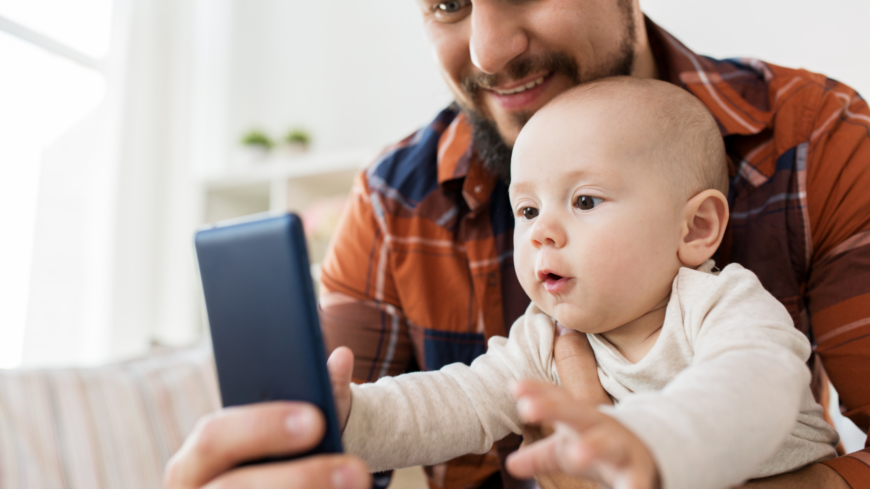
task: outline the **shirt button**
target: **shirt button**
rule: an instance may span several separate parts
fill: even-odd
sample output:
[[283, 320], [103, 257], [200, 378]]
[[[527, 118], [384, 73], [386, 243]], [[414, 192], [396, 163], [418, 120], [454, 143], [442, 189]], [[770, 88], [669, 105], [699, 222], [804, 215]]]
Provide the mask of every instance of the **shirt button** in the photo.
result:
[[483, 189], [483, 185], [481, 184], [479, 184], [474, 187], [475, 194], [476, 193], [481, 193]]
[[492, 287], [496, 286], [497, 282], [497, 278], [495, 273], [491, 273], [489, 275], [488, 273], [487, 286]]

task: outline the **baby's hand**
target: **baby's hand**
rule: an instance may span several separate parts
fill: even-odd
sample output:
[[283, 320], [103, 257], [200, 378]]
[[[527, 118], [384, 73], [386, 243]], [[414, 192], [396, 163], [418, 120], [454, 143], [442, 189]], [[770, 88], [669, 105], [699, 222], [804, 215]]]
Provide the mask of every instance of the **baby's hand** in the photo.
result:
[[556, 472], [591, 479], [617, 489], [658, 489], [661, 485], [657, 468], [651, 454], [643, 442], [616, 420], [598, 411], [593, 405], [577, 400], [558, 387], [543, 383], [527, 381], [519, 384], [513, 391], [518, 400], [517, 408], [522, 419], [528, 423], [553, 422], [556, 429], [551, 436], [522, 448], [508, 457], [506, 467], [514, 477], [525, 478]]
[[327, 362], [327, 366], [330, 376], [340, 429], [343, 432], [347, 422], [351, 406], [351, 393], [350, 386], [354, 362], [354, 357], [352, 351], [346, 347], [338, 347], [332, 352]]

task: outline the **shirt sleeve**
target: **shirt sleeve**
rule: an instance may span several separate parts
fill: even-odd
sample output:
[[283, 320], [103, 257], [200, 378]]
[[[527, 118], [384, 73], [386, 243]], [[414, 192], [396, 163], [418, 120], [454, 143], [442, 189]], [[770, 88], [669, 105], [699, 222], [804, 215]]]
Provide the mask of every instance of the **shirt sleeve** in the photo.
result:
[[[807, 282], [806, 297], [811, 328], [817, 352], [831, 381], [839, 394], [843, 413], [866, 433], [870, 424], [870, 329], [870, 110], [866, 101], [848, 87], [830, 80], [816, 115], [813, 135], [808, 143], [808, 159], [806, 169], [807, 207], [811, 245], [807, 250], [811, 265]], [[853, 488], [863, 487], [870, 478], [870, 448], [825, 462], [842, 476]]]
[[346, 452], [362, 457], [373, 471], [378, 471], [416, 465], [431, 465], [468, 453], [484, 453], [490, 450], [494, 442], [513, 432], [519, 434], [521, 427], [514, 400], [508, 388], [512, 381], [520, 379], [536, 379], [556, 382], [553, 360], [554, 323], [542, 313], [534, 314], [527, 313], [512, 326], [509, 338], [494, 337], [489, 340], [487, 352], [474, 360], [470, 366], [459, 363], [449, 365], [438, 371], [410, 373], [393, 378], [386, 377], [373, 384], [352, 385], [352, 408], [342, 437]]
[[356, 382], [371, 382], [388, 375], [398, 375], [406, 371], [413, 357], [413, 349], [407, 321], [404, 315], [389, 264], [389, 247], [383, 230], [372, 204], [372, 198], [365, 179], [365, 173], [361, 173], [356, 180], [343, 216], [337, 228], [321, 268], [320, 318], [327, 350], [331, 351], [339, 346], [348, 346], [355, 354], [353, 377]]
[[[659, 468], [664, 489], [696, 489], [730, 487], [753, 477], [764, 461], [768, 460], [786, 440], [796, 424], [801, 407], [809, 392], [810, 373], [805, 364], [811, 350], [806, 337], [794, 328], [789, 314], [777, 300], [766, 292], [753, 273], [732, 264], [717, 277], [692, 271], [699, 279], [687, 286], [682, 272], [675, 283], [671, 301], [678, 300], [687, 335], [695, 335], [690, 341], [695, 353], [691, 366], [683, 370], [660, 391], [633, 394], [614, 407], [601, 407], [602, 411], [614, 417], [635, 433], [649, 448]], [[831, 456], [834, 448], [829, 445], [826, 449]]]

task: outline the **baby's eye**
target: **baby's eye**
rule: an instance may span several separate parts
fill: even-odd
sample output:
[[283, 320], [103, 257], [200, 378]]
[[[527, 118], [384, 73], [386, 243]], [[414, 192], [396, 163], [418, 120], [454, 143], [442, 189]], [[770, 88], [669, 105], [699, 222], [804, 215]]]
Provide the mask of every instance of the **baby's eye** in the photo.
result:
[[521, 211], [522, 214], [524, 218], [529, 220], [533, 219], [538, 216], [539, 210], [533, 207], [524, 207]]
[[585, 195], [582, 195], [576, 198], [575, 205], [579, 210], [590, 210], [604, 202], [602, 198], [595, 197]]

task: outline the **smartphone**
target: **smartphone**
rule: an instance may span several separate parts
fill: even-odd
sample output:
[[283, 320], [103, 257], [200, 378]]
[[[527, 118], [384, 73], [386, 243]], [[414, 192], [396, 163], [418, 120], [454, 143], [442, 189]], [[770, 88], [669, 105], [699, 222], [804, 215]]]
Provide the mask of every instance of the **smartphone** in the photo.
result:
[[326, 419], [326, 433], [321, 443], [310, 452], [285, 459], [320, 453], [338, 453], [342, 452], [340, 432], [326, 362], [302, 222], [295, 214], [282, 213], [254, 216], [201, 228], [195, 235], [195, 248], [204, 296], [223, 406], [228, 407], [275, 400], [305, 401], [321, 408]]

